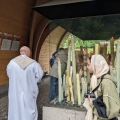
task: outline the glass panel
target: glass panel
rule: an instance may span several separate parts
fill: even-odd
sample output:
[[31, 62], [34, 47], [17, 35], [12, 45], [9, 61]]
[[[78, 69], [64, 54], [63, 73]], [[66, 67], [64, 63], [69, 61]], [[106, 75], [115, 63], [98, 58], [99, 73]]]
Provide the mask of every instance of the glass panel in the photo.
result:
[[[106, 60], [110, 68], [109, 72], [114, 79], [117, 83], [118, 87], [116, 92], [120, 93], [120, 77], [118, 74], [120, 71], [119, 64], [119, 55], [120, 57], [119, 48], [120, 50], [119, 45], [120, 46], [118, 41], [120, 36], [120, 28], [119, 30], [120, 24], [120, 16], [119, 14], [117, 15], [100, 16], [90, 17], [86, 17], [71, 19], [54, 20], [50, 22], [50, 33], [49, 37], [50, 45], [50, 58], [52, 58], [52, 54], [56, 51], [58, 51], [58, 54], [56, 54], [56, 59], [52, 67], [50, 67], [50, 75], [52, 76], [51, 80], [54, 81], [54, 82], [51, 89], [55, 89], [51, 92], [53, 97], [51, 103], [58, 104], [70, 105], [75, 106], [83, 106], [84, 100], [85, 100], [84, 95], [90, 92], [91, 91], [90, 86], [91, 82], [90, 81], [90, 77], [93, 75], [88, 71], [87, 66], [87, 58], [90, 57], [95, 54], [101, 54]], [[65, 49], [68, 48], [67, 57], [68, 59], [66, 60], [64, 55], [62, 56], [59, 52], [61, 47]], [[59, 62], [58, 58], [59, 56], [60, 60]], [[117, 46], [118, 43], [118, 48]]]

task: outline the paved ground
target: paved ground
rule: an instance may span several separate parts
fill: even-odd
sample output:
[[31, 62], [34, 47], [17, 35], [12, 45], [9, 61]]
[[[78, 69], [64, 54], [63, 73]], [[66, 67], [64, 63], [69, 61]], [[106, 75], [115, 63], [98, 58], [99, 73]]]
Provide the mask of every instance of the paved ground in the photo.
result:
[[[48, 99], [49, 87], [49, 78], [45, 79], [44, 78], [44, 82], [42, 82], [38, 85], [39, 89], [39, 93], [37, 101], [38, 110], [39, 116], [38, 120], [42, 120], [42, 106], [50, 104], [49, 103]], [[0, 86], [0, 120], [7, 120], [8, 110], [8, 84]]]

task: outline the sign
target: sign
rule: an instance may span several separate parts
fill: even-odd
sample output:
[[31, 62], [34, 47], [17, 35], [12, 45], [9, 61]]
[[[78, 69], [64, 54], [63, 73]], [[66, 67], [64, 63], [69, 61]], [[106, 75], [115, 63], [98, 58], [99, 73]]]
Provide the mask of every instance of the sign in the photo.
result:
[[17, 51], [19, 47], [20, 41], [13, 41], [12, 44], [11, 50]]
[[11, 40], [5, 39], [2, 40], [1, 50], [10, 50], [11, 42]]

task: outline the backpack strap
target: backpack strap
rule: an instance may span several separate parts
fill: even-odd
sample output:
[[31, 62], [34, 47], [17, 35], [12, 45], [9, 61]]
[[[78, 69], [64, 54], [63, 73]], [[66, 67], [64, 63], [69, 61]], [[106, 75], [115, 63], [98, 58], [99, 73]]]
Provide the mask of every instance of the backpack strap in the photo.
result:
[[104, 74], [101, 76], [101, 80], [98, 86], [92, 90], [92, 93], [94, 93], [99, 87], [103, 79], [106, 74]]

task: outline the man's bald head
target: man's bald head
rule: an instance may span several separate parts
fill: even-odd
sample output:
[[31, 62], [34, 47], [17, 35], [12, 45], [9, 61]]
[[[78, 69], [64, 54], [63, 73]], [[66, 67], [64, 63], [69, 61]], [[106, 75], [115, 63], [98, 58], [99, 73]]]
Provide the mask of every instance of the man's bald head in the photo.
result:
[[31, 56], [31, 52], [29, 47], [25, 46], [24, 46], [20, 48], [20, 53], [21, 55], [25, 55], [29, 57]]

